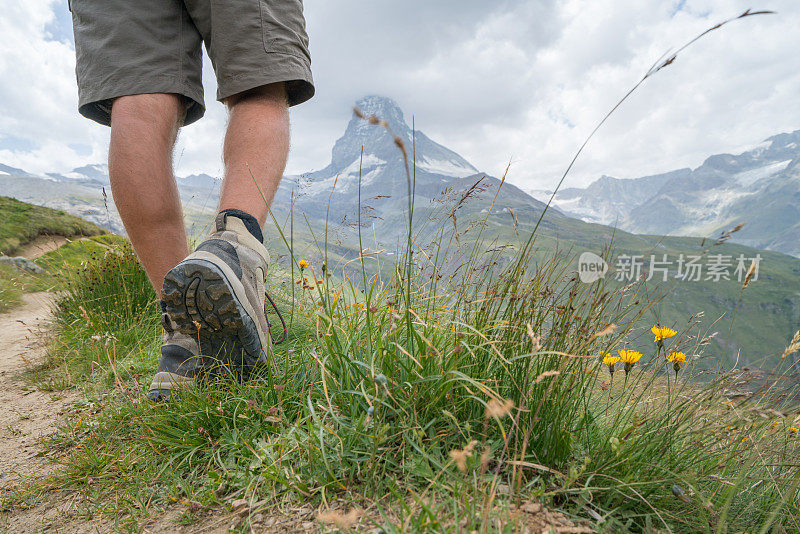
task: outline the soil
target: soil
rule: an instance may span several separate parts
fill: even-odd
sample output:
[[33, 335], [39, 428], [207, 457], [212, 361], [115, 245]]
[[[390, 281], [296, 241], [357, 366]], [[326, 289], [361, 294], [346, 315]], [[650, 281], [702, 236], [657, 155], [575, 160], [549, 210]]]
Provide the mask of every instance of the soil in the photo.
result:
[[[40, 363], [44, 356], [45, 329], [53, 295], [43, 292], [23, 295], [23, 304], [0, 316], [0, 487], [13, 488], [47, 474], [55, 466], [42, 453], [42, 439], [55, 431], [66, 410], [79, 397], [76, 391], [56, 392], [42, 391], [31, 385], [23, 376], [24, 372]], [[0, 521], [0, 526], [10, 532], [23, 532], [37, 530], [41, 523], [13, 524]]]
[[67, 237], [56, 235], [40, 235], [35, 238], [19, 249], [15, 255], [24, 257], [28, 259], [34, 259], [59, 248], [70, 241]]
[[57, 413], [77, 398], [75, 392], [55, 393], [41, 391], [27, 383], [21, 375], [27, 369], [41, 362], [43, 356], [44, 324], [49, 314], [51, 295], [47, 293], [32, 293], [23, 296], [23, 304], [10, 312], [0, 315], [0, 486], [11, 486], [20, 476], [28, 477], [42, 471], [47, 463], [39, 454], [41, 438], [53, 432], [58, 422]]

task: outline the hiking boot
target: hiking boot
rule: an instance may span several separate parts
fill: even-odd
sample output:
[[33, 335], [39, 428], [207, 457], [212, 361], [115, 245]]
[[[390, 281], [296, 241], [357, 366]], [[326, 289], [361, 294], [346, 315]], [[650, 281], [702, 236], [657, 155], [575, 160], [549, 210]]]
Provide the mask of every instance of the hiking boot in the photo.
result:
[[175, 323], [177, 331], [197, 341], [200, 354], [214, 358], [247, 376], [254, 366], [267, 362], [267, 355], [270, 345], [269, 325], [265, 312], [265, 278], [269, 257], [264, 245], [248, 231], [241, 219], [226, 213], [219, 213], [215, 221], [215, 232], [199, 245], [193, 253], [166, 274], [163, 286], [163, 296], [166, 312]]
[[174, 395], [178, 390], [192, 385], [195, 378], [201, 374], [208, 366], [199, 355], [199, 349], [197, 344], [191, 337], [177, 331], [174, 323], [166, 313], [162, 313], [161, 319], [164, 330], [164, 343], [161, 349], [161, 358], [158, 369], [150, 386], [147, 396], [151, 401], [160, 401], [168, 399]]

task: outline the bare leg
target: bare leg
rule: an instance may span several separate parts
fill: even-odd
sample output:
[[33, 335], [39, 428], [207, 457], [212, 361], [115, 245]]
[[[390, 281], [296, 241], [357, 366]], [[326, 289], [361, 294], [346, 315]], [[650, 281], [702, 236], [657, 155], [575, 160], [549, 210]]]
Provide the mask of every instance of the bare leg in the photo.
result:
[[170, 94], [144, 94], [121, 97], [115, 100], [112, 108], [111, 133], [109, 152], [109, 172], [113, 197], [129, 237], [155, 291], [160, 296], [165, 274], [188, 255], [188, 246], [178, 191], [172, 168], [172, 153], [184, 110], [180, 97]]
[[[226, 99], [230, 117], [224, 144], [223, 156], [225, 167], [225, 174], [219, 206], [220, 210], [232, 208], [241, 210], [255, 217], [263, 227], [268, 214], [268, 205], [271, 203], [284, 171], [289, 148], [289, 123], [287, 99], [284, 83], [267, 85]], [[259, 190], [265, 195], [263, 199]]]

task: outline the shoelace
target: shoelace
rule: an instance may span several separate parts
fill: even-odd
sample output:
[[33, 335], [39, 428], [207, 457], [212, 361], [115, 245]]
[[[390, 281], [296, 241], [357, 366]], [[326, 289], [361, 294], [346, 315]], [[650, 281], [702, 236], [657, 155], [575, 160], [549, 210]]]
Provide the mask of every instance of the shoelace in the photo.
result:
[[265, 304], [265, 316], [270, 333], [270, 336], [272, 340], [272, 343], [276, 345], [284, 342], [287, 338], [288, 332], [285, 321], [281, 313], [278, 308], [269, 294], [265, 292], [265, 295], [267, 300], [277, 315], [281, 322], [282, 327], [283, 331], [282, 336], [277, 341], [272, 334], [272, 325], [269, 320], [267, 313], [266, 301]]

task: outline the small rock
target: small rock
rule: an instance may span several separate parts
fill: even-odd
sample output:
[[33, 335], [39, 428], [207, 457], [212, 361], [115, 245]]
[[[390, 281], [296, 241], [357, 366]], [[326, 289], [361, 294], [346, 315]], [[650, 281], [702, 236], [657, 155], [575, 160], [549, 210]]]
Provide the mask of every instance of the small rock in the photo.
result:
[[21, 270], [38, 274], [44, 273], [44, 269], [40, 267], [32, 260], [23, 257], [19, 257], [0, 256], [0, 263], [7, 263], [12, 265]]
[[543, 506], [539, 503], [532, 502], [528, 502], [521, 505], [520, 508], [522, 511], [533, 514], [537, 514], [541, 512]]

